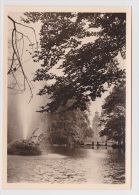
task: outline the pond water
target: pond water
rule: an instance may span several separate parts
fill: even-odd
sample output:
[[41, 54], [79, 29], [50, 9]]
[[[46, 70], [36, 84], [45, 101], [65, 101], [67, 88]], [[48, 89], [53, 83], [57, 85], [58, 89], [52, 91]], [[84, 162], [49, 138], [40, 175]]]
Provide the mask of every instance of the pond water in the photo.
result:
[[125, 183], [125, 159], [124, 154], [120, 151], [115, 149], [109, 148], [93, 148], [95, 149], [87, 148], [74, 148], [62, 147], [58, 146], [56, 147], [52, 146], [47, 148], [47, 154], [45, 153], [39, 156], [14, 156], [8, 155], [8, 159], [7, 176], [8, 183], [37, 183], [75, 183], [75, 184], [85, 183], [104, 184], [102, 183], [113, 184], [118, 184]]

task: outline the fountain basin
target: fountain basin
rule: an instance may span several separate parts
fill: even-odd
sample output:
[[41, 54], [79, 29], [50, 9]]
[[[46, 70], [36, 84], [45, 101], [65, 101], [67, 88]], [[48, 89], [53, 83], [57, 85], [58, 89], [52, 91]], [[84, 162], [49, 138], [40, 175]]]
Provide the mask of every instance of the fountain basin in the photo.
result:
[[18, 140], [13, 142], [9, 144], [8, 145], [7, 150], [7, 154], [12, 155], [20, 155], [29, 156], [40, 155], [42, 152], [40, 148], [37, 144], [33, 143], [31, 143], [27, 140]]

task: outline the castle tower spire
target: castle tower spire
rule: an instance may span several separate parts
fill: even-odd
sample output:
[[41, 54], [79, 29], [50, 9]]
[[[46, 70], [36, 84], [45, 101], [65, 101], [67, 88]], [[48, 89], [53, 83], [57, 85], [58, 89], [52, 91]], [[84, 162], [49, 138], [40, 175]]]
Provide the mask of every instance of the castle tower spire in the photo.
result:
[[101, 138], [99, 134], [100, 130], [99, 121], [100, 123], [99, 112], [98, 113], [97, 108], [96, 110], [95, 115], [93, 119], [92, 127], [93, 135], [93, 141], [96, 142], [101, 142]]

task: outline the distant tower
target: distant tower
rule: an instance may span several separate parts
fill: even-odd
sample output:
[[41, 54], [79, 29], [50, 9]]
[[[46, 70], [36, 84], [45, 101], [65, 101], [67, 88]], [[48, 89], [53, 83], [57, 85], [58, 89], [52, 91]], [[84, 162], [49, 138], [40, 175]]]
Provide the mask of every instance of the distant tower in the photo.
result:
[[100, 130], [99, 122], [100, 122], [99, 114], [96, 110], [95, 115], [93, 119], [92, 127], [93, 135], [93, 140], [95, 143], [98, 142], [102, 142], [102, 139], [99, 134]]

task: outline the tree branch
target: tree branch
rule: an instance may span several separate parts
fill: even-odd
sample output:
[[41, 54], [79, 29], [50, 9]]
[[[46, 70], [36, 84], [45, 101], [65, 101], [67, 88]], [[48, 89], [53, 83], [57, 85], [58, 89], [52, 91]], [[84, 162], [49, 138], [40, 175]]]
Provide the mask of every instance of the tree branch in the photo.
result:
[[[33, 97], [33, 91], [32, 93], [33, 86], [31, 82], [28, 78], [24, 70], [23, 65], [23, 64], [31, 59], [31, 58], [22, 62], [23, 55], [24, 51], [24, 37], [28, 40], [31, 46], [33, 54], [34, 52], [33, 44], [31, 41], [28, 36], [24, 35], [23, 33], [18, 31], [16, 25], [19, 25], [28, 28], [32, 29], [34, 33], [35, 37], [35, 41], [37, 46], [37, 51], [38, 49], [36, 34], [34, 28], [17, 22], [9, 16], [7, 17], [13, 22], [13, 26], [11, 39], [12, 50], [13, 50], [11, 54], [12, 55], [11, 64], [10, 62], [10, 67], [7, 73], [8, 75], [12, 75], [14, 82], [10, 83], [10, 86], [8, 86], [9, 89], [13, 89], [19, 93], [19, 92], [22, 93], [26, 90], [26, 84], [28, 85], [31, 95], [29, 102], [30, 102]], [[23, 77], [23, 85], [19, 84], [19, 83], [16, 77], [16, 74], [15, 74], [17, 71], [21, 73]], [[23, 39], [23, 44], [21, 52], [21, 56], [20, 53], [20, 43]], [[21, 36], [21, 38], [18, 38], [18, 34], [22, 35]], [[23, 86], [22, 88], [20, 87]]]

